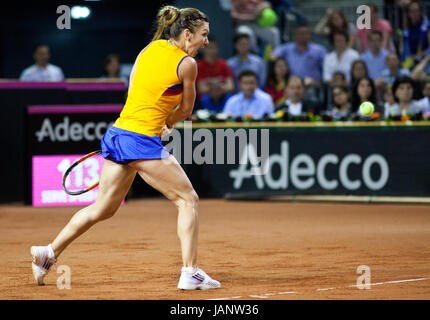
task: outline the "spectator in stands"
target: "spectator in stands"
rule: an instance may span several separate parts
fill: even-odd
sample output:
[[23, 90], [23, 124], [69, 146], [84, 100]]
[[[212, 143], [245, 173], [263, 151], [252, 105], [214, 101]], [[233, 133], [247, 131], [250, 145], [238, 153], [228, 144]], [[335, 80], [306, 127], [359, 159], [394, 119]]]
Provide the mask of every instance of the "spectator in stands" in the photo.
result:
[[388, 21], [379, 17], [377, 5], [369, 4], [367, 5], [370, 7], [371, 15], [371, 28], [369, 30], [365, 28], [358, 28], [355, 35], [356, 39], [355, 47], [359, 52], [363, 52], [369, 47], [368, 40], [368, 35], [369, 31], [374, 30], [381, 32], [382, 36], [382, 41], [381, 48], [385, 49], [389, 51], [394, 51], [394, 47], [392, 37], [392, 27]]
[[220, 81], [214, 80], [216, 81], [208, 81], [208, 92], [201, 97], [200, 104], [200, 109], [204, 109], [215, 112], [215, 113], [219, 113], [223, 112], [225, 105], [228, 100], [233, 94], [226, 92], [224, 87]]
[[404, 68], [410, 68], [420, 61], [429, 45], [428, 40], [428, 34], [430, 31], [430, 24], [427, 18], [423, 13], [419, 1], [413, 0], [407, 6], [407, 16], [406, 27], [402, 31], [402, 35], [399, 47], [400, 56]]
[[277, 12], [278, 16], [278, 24], [280, 32], [281, 42], [287, 41], [285, 32], [286, 26], [286, 20], [287, 14], [294, 16], [297, 24], [302, 24], [306, 22], [306, 18], [298, 11], [290, 0], [269, 0], [272, 5], [272, 8]]
[[262, 11], [266, 8], [271, 8], [271, 5], [269, 1], [259, 0], [230, 0], [231, 6], [231, 16], [236, 29], [236, 33], [245, 33], [249, 35], [251, 41], [252, 49], [255, 53], [259, 53], [258, 40], [259, 38], [264, 42], [270, 44], [274, 48], [280, 44], [280, 34], [279, 30], [276, 26], [270, 27], [262, 27], [257, 24], [257, 20], [261, 15]]
[[33, 51], [33, 57], [35, 64], [30, 66], [23, 70], [20, 76], [20, 81], [64, 81], [64, 75], [60, 67], [54, 65], [49, 63], [50, 59], [50, 49], [48, 45], [40, 44], [36, 45]]
[[297, 27], [294, 32], [294, 42], [289, 42], [278, 47], [273, 52], [273, 56], [284, 58], [288, 63], [290, 67], [292, 75], [296, 75], [303, 79], [306, 86], [320, 86], [322, 79], [322, 73], [323, 61], [327, 51], [324, 47], [318, 44], [311, 42], [311, 34], [310, 27], [306, 25], [302, 25]]
[[430, 63], [429, 65], [430, 59], [430, 53], [429, 53], [414, 67], [411, 73], [411, 78], [416, 81], [421, 81], [428, 77], [429, 77], [430, 73]]
[[334, 87], [338, 86], [345, 87], [349, 90], [350, 87], [348, 82], [344, 73], [340, 71], [336, 71], [333, 75], [329, 82], [325, 83], [324, 86], [324, 96], [321, 102], [325, 105], [329, 107], [330, 110], [330, 106], [333, 105], [333, 100], [332, 91]]
[[345, 74], [344, 73], [340, 71], [336, 71], [333, 75], [330, 81], [329, 82], [331, 86], [331, 87], [338, 86], [343, 86], [348, 87], [348, 81]]
[[389, 109], [393, 108], [396, 103], [392, 90], [393, 83], [392, 85], [392, 83], [385, 85], [383, 97], [384, 101], [384, 117], [388, 117], [386, 115], [386, 110], [391, 110]]
[[372, 80], [374, 80], [382, 77], [382, 73], [386, 66], [386, 58], [389, 52], [382, 48], [382, 33], [375, 30], [371, 30], [368, 34], [368, 40], [369, 48], [362, 54], [360, 58], [365, 62], [368, 70], [369, 76]]
[[362, 77], [368, 77], [368, 70], [366, 64], [361, 60], [358, 60], [354, 61], [351, 67], [350, 81], [350, 85], [353, 86], [353, 85], [357, 80], [358, 79]]
[[109, 54], [105, 59], [103, 67], [103, 74], [101, 78], [103, 79], [107, 79], [119, 81], [123, 81], [124, 83], [128, 84], [128, 79], [120, 75], [121, 65], [121, 60], [119, 55], [117, 54]]
[[369, 101], [373, 103], [375, 107], [375, 112], [381, 113], [382, 109], [379, 103], [376, 89], [373, 81], [369, 76], [365, 76], [355, 80], [357, 81], [353, 84], [352, 91], [352, 98], [351, 102], [352, 106], [351, 111], [355, 116], [359, 116], [361, 118], [368, 118], [360, 114], [359, 110], [359, 106], [364, 102]]
[[227, 100], [223, 113], [234, 118], [241, 117], [250, 117], [254, 119], [259, 119], [274, 112], [274, 107], [272, 99], [270, 95], [258, 88], [258, 76], [253, 70], [245, 70], [240, 73], [239, 78], [240, 92], [234, 95]]
[[305, 113], [311, 112], [315, 114], [320, 113], [320, 106], [312, 100], [305, 99], [305, 87], [304, 80], [297, 76], [293, 75], [289, 77], [286, 89], [286, 95], [288, 98], [285, 102], [277, 107], [276, 110], [281, 110], [293, 116], [298, 116]]
[[348, 47], [352, 48], [355, 42], [355, 36], [356, 28], [354, 24], [348, 22], [342, 10], [328, 8], [325, 15], [316, 26], [314, 29], [315, 34], [329, 37], [331, 40], [332, 34], [337, 32], [346, 33], [348, 36]]
[[234, 84], [232, 75], [226, 60], [219, 58], [218, 57], [219, 48], [216, 40], [210, 37], [209, 43], [203, 50], [203, 58], [197, 61], [198, 73], [196, 81], [198, 92], [200, 97], [209, 94], [212, 86], [216, 88], [212, 88], [218, 97], [218, 91], [221, 90], [221, 96], [223, 96], [234, 91]]
[[277, 58], [274, 60], [269, 62], [268, 73], [266, 84], [264, 91], [270, 94], [275, 105], [276, 106], [282, 103], [286, 100], [285, 91], [286, 84], [290, 75], [289, 67], [287, 62], [282, 58]]
[[239, 74], [244, 70], [251, 70], [255, 72], [258, 76], [258, 81], [260, 88], [264, 88], [266, 73], [264, 61], [258, 56], [254, 54], [250, 53], [251, 47], [249, 36], [246, 34], [237, 34], [234, 39], [234, 46], [236, 55], [228, 59], [227, 62], [233, 75], [235, 86], [236, 92], [239, 88]]
[[389, 53], [386, 58], [385, 65], [386, 63], [386, 68], [383, 70], [380, 78], [375, 80], [375, 84], [378, 88], [381, 85], [391, 84], [394, 83], [395, 79], [401, 77], [410, 75], [410, 73], [408, 69], [401, 69], [400, 66], [400, 61], [398, 55], [395, 53]]
[[424, 97], [423, 98], [419, 100], [422, 104], [424, 109], [426, 112], [430, 112], [430, 79], [426, 79], [422, 84], [422, 93]]
[[414, 91], [414, 85], [413, 80], [409, 77], [403, 77], [396, 80], [392, 86], [392, 90], [396, 104], [393, 105], [386, 109], [384, 113], [385, 117], [391, 117], [411, 115], [413, 116], [421, 113], [425, 111], [425, 105], [420, 101], [413, 99]]
[[344, 32], [335, 32], [330, 35], [330, 40], [334, 47], [334, 51], [333, 51], [325, 56], [323, 64], [323, 80], [326, 82], [330, 82], [333, 76], [336, 71], [340, 71], [349, 76], [352, 63], [356, 60], [359, 59], [359, 55], [357, 51], [348, 47], [348, 34]]
[[405, 22], [406, 9], [405, 9], [410, 1], [411, 0], [384, 0], [384, 14], [387, 19], [395, 24], [394, 30], [398, 28], [403, 29]]
[[344, 86], [335, 86], [332, 88], [333, 106], [325, 113], [335, 120], [346, 120], [351, 116], [351, 111], [350, 96], [348, 88]]

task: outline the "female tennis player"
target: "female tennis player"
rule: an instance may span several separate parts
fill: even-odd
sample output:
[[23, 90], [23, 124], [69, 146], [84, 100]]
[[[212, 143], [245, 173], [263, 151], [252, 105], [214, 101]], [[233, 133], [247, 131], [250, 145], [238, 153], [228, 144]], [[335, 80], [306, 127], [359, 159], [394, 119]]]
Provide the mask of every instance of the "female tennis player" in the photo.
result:
[[37, 284], [41, 285], [50, 268], [69, 244], [96, 223], [109, 218], [114, 215], [128, 191], [137, 172], [149, 184], [162, 193], [175, 204], [178, 210], [178, 225], [177, 230], [181, 245], [183, 265], [178, 285], [179, 289], [187, 290], [220, 288], [220, 283], [210, 278], [204, 271], [197, 267], [198, 223], [198, 196], [185, 173], [175, 158], [164, 149], [160, 138], [166, 130], [171, 130], [176, 122], [186, 119], [192, 112], [196, 95], [195, 86], [197, 67], [194, 57], [200, 49], [208, 44], [209, 23], [207, 15], [194, 8], [178, 9], [172, 6], [166, 6], [160, 9], [157, 18], [158, 28], [151, 43], [142, 50], [135, 61], [130, 77], [130, 87], [126, 103], [119, 117], [111, 128], [105, 134], [101, 142], [102, 153], [105, 159], [101, 174], [97, 199], [94, 203], [77, 212], [49, 246], [33, 246], [31, 249], [33, 273]]

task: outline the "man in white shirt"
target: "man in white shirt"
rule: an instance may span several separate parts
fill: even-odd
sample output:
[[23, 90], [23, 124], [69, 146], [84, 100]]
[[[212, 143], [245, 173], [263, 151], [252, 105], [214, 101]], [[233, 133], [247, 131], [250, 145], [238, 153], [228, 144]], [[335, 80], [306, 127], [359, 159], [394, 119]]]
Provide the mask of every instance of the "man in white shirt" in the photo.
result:
[[46, 45], [37, 45], [33, 53], [33, 57], [35, 61], [35, 64], [31, 66], [26, 68], [21, 74], [20, 79], [22, 81], [60, 81], [64, 80], [64, 76], [62, 70], [57, 66], [53, 65], [49, 63], [50, 57], [50, 48]]
[[343, 73], [346, 77], [349, 83], [350, 74], [350, 70], [352, 65], [354, 61], [360, 58], [359, 53], [355, 50], [348, 47], [349, 37], [347, 33], [341, 32], [336, 32], [331, 35], [331, 41], [335, 49], [330, 53], [325, 56], [323, 64], [323, 80], [326, 82], [330, 82], [334, 73], [339, 71]]
[[311, 100], [307, 100], [305, 97], [305, 87], [304, 80], [298, 76], [293, 75], [289, 77], [287, 85], [285, 89], [288, 99], [282, 104], [277, 107], [276, 110], [281, 110], [287, 113], [291, 116], [298, 116], [309, 113], [309, 112], [317, 114], [321, 111], [321, 106], [317, 103]]
[[240, 92], [234, 95], [227, 100], [223, 113], [234, 118], [241, 117], [245, 117], [249, 116], [254, 119], [262, 119], [266, 114], [268, 115], [274, 112], [274, 106], [273, 101], [270, 95], [258, 88], [258, 76], [254, 71], [248, 70], [243, 70], [239, 76], [239, 82]]

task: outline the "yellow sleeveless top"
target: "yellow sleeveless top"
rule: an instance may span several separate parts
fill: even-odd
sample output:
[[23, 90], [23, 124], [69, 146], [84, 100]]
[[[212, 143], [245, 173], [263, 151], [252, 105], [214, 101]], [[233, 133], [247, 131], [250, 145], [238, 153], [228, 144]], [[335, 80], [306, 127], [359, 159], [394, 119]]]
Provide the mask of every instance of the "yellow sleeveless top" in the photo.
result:
[[114, 125], [115, 127], [135, 132], [149, 136], [158, 136], [161, 132], [167, 117], [172, 111], [182, 100], [182, 84], [178, 77], [179, 66], [183, 59], [188, 56], [184, 51], [168, 43], [167, 40], [158, 40], [151, 43], [140, 55], [137, 59], [135, 73], [132, 80], [125, 105]]

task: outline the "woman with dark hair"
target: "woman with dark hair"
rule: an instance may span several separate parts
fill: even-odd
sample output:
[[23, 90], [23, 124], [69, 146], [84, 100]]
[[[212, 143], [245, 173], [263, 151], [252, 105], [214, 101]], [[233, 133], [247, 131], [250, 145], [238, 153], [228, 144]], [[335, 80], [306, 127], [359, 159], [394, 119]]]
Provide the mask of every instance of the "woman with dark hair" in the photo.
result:
[[430, 31], [430, 23], [427, 17], [423, 13], [422, 8], [419, 1], [413, 0], [407, 5], [407, 11], [406, 26], [402, 31], [402, 37], [400, 38], [399, 51], [401, 54], [401, 60], [404, 64], [404, 68], [410, 68], [422, 58], [429, 45], [428, 40], [428, 34]]
[[392, 92], [396, 103], [384, 109], [384, 114], [385, 118], [398, 116], [411, 115], [413, 116], [422, 113], [425, 109], [425, 105], [420, 101], [413, 99], [414, 91], [414, 84], [413, 80], [409, 77], [402, 77], [395, 80], [392, 87]]
[[348, 42], [348, 47], [352, 47], [355, 41], [355, 33], [356, 29], [353, 23], [348, 23], [348, 22], [343, 11], [338, 9], [334, 9], [328, 8], [325, 15], [316, 26], [314, 29], [314, 34], [321, 35], [331, 37], [333, 33], [337, 32], [344, 33], [348, 34], [349, 41]]
[[358, 79], [362, 77], [368, 77], [368, 71], [367, 66], [363, 60], [356, 60], [352, 63], [350, 73], [350, 84], [352, 87], [357, 80]]
[[101, 79], [121, 80], [126, 83], [127, 86], [128, 84], [128, 79], [120, 75], [121, 67], [121, 59], [119, 54], [109, 54], [105, 59], [103, 66], [103, 74], [101, 77]]
[[380, 112], [381, 110], [378, 99], [376, 89], [374, 83], [370, 77], [365, 76], [356, 80], [352, 88], [351, 111], [353, 113], [357, 116], [362, 116], [359, 112], [359, 108], [362, 103], [368, 101], [373, 103], [375, 107], [375, 112]]
[[138, 54], [130, 76], [130, 85], [126, 103], [119, 117], [114, 124], [105, 134], [101, 142], [101, 148], [104, 159], [96, 202], [78, 211], [49, 245], [31, 247], [33, 275], [38, 285], [42, 285], [44, 278], [61, 253], [76, 239], [97, 223], [113, 216], [121, 204], [137, 174], [172, 201], [178, 211], [177, 233], [180, 240], [183, 265], [177, 288], [187, 290], [220, 288], [220, 283], [210, 277], [197, 266], [197, 254], [199, 223], [198, 214], [198, 196], [186, 174], [176, 159], [164, 149], [160, 139], [178, 122], [185, 120], [192, 112], [196, 96], [197, 63], [194, 59], [198, 51], [208, 45], [209, 23], [207, 15], [194, 8], [179, 9], [172, 6], [164, 6], [158, 13], [157, 20], [158, 28], [151, 42]]
[[333, 103], [332, 108], [325, 113], [333, 119], [336, 120], [347, 120], [351, 115], [351, 110], [350, 95], [349, 91], [347, 87], [337, 85], [332, 87], [332, 91]]
[[119, 77], [120, 69], [120, 65], [121, 61], [120, 60], [120, 56], [117, 54], [109, 54], [105, 59], [103, 66], [103, 76], [107, 77], [108, 78], [117, 78]]
[[264, 91], [270, 94], [273, 100], [275, 106], [276, 106], [282, 103], [286, 100], [285, 92], [285, 88], [289, 78], [290, 72], [288, 64], [286, 60], [280, 57], [279, 57], [274, 60], [269, 62], [268, 70], [268, 74], [266, 84]]

